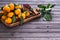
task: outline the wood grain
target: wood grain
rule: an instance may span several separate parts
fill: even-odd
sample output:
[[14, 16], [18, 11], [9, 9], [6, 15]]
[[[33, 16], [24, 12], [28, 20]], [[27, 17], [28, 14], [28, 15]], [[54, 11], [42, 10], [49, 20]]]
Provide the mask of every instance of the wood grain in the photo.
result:
[[38, 4], [42, 4], [47, 5], [48, 3], [55, 4], [57, 5], [52, 9], [52, 15], [53, 17], [52, 21], [48, 22], [49, 21], [44, 21], [40, 19], [37, 19], [27, 23], [21, 26], [18, 26], [14, 28], [10, 29], [6, 28], [3, 24], [0, 23], [0, 40], [60, 40], [60, 0], [47, 0], [49, 1], [45, 0], [0, 0], [0, 7], [2, 7], [2, 6], [11, 2], [16, 3], [25, 4], [26, 3], [31, 5], [33, 9], [34, 8], [38, 8], [37, 7]]

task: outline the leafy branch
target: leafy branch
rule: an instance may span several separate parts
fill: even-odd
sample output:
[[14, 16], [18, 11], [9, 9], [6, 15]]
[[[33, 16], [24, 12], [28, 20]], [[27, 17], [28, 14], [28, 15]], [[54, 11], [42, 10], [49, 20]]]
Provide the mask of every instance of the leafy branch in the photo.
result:
[[43, 18], [47, 21], [51, 21], [52, 20], [52, 16], [51, 13], [52, 9], [55, 5], [56, 4], [51, 5], [53, 4], [47, 4], [46, 6], [41, 4], [39, 4], [38, 7], [42, 9], [40, 11], [41, 13]]

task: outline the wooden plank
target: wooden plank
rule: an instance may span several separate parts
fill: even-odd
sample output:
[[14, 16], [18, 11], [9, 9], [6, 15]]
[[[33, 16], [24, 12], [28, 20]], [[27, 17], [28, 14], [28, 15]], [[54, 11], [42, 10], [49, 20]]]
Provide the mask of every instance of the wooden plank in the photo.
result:
[[3, 31], [5, 30], [0, 30], [0, 33], [11, 33], [9, 32], [13, 33], [11, 32], [23, 33], [32, 33], [37, 32], [35, 33], [43, 32], [41, 33], [46, 32], [47, 32], [47, 29], [17, 29], [15, 30], [11, 29], [13, 30], [9, 30]]
[[[36, 0], [7, 0], [5, 1], [38, 1]], [[48, 1], [52, 1], [59, 2], [59, 0], [58, 1], [54, 0], [49, 0]], [[38, 0], [41, 1], [47, 1], [47, 0]], [[2, 1], [6, 2], [4, 1], [6, 0], [2, 0]]]
[[60, 38], [0, 38], [0, 40], [60, 40]]
[[49, 38], [0, 38], [0, 40], [47, 40]]
[[51, 26], [50, 28], [50, 26], [47, 28], [34, 28], [36, 29], [33, 28], [29, 29], [31, 28], [27, 29], [28, 28], [17, 29], [13, 30], [15, 29], [9, 30], [5, 30], [7, 31], [1, 30], [0, 29], [0, 33], [16, 33], [14, 32], [19, 33], [49, 33], [47, 32], [52, 33], [60, 33], [60, 27], [56, 28], [57, 27], [53, 27]]
[[13, 35], [9, 36], [10, 33], [4, 33], [0, 33], [0, 38], [60, 38], [60, 33], [11, 33], [12, 34], [14, 35], [12, 36]]
[[30, 25], [25, 24], [24, 26], [20, 26], [21, 29], [49, 29], [47, 28], [54, 29], [60, 29], [60, 24], [56, 25], [52, 24], [48, 25], [46, 25], [48, 24], [44, 25], [39, 24], [41, 25], [36, 25], [28, 24]]
[[48, 38], [24, 38], [24, 40], [48, 40]]
[[49, 32], [56, 32], [56, 33], [60, 32], [60, 29], [48, 29]]
[[[41, 25], [41, 24], [40, 25], [32, 25], [32, 24], [29, 24], [29, 25], [28, 24], [25, 24], [24, 26], [18, 26], [18, 27], [15, 27], [15, 30], [17, 30], [16, 28], [19, 28], [19, 29], [48, 29], [49, 27], [50, 29], [60, 29], [60, 25], [54, 25], [54, 24], [51, 25], [52, 24], [48, 25], [46, 24], [46, 25]], [[5, 29], [3, 31], [3, 28], [0, 28], [0, 32], [8, 32], [7, 30], [6, 31], [4, 31]], [[9, 32], [12, 31], [12, 32], [15, 32], [14, 29], [10, 30]], [[16, 31], [19, 32], [20, 30]], [[27, 25], [27, 26], [26, 25]], [[5, 27], [5, 26], [4, 26]], [[9, 29], [8, 29], [9, 30]], [[12, 30], [13, 30], [13, 31]]]
[[60, 12], [50, 12], [54, 15], [60, 15]]
[[23, 38], [10, 38], [8, 39], [15, 40], [26, 40]]
[[42, 29], [47, 28], [48, 25], [34, 25], [28, 24], [24, 24], [24, 26], [20, 26], [21, 29], [41, 29], [44, 28]]
[[56, 37], [56, 38], [60, 37], [60, 33], [29, 33], [31, 34], [27, 33], [23, 33], [19, 34], [21, 33], [17, 33], [13, 36], [18, 37], [29, 38], [50, 38], [48, 37], [52, 38]]
[[[38, 28], [36, 29], [47, 28], [47, 27], [50, 28], [60, 28], [60, 24], [58, 23], [51, 23], [53, 24], [49, 23], [51, 24], [46, 23], [48, 24], [43, 23], [39, 24], [41, 23], [37, 24], [29, 24], [30, 22], [27, 23], [21, 26], [18, 26], [11, 30], [17, 30], [18, 28], [21, 29], [34, 29]], [[3, 31], [3, 29], [7, 31], [6, 27], [3, 25], [2, 27], [0, 24], [0, 30]], [[9, 28], [8, 30], [10, 30]], [[18, 31], [19, 31], [19, 30], [18, 29]]]
[[[24, 40], [60, 40], [60, 38], [23, 38], [21, 39]], [[20, 40], [21, 38], [10, 38], [13, 40]]]
[[60, 38], [24, 38], [24, 40], [60, 40]]
[[49, 21], [43, 21], [41, 22], [29, 22], [29, 23], [37, 25], [41, 24], [41, 25], [45, 24], [49, 25], [50, 24], [59, 24], [60, 22], [56, 22], [52, 21], [48, 22]]
[[[32, 1], [34, 3], [32, 3], [29, 1], [30, 2], [26, 2], [24, 1], [25, 2], [21, 1], [23, 2], [12, 2], [13, 3], [17, 3], [22, 4], [26, 3], [30, 4], [44, 4], [45, 5], [49, 3], [45, 2], [44, 2]], [[55, 2], [55, 3], [54, 2], [50, 2], [50, 4], [57, 4], [56, 5], [56, 6], [60, 6], [60, 4]], [[10, 2], [0, 2], [0, 6], [1, 4], [5, 4], [12, 3]]]
[[9, 38], [0, 38], [0, 40], [12, 40]]
[[[24, 40], [60, 40], [60, 38], [23, 38], [21, 39]], [[11, 38], [14, 40], [20, 40], [21, 38]]]
[[49, 38], [49, 40], [60, 40], [60, 38]]
[[[11, 3], [22, 4], [38, 4], [38, 2], [32, 2], [34, 3], [28, 2], [13, 2]], [[4, 5], [12, 2], [0, 2], [0, 5]]]
[[[49, 32], [52, 33], [57, 32], [55, 33], [60, 33], [60, 29], [51, 29], [47, 28], [49, 29], [21, 29], [11, 31], [13, 32], [17, 32], [28, 33], [45, 33]], [[19, 30], [21, 31], [18, 31]]]
[[7, 1], [3, 0], [2, 1], [0, 0], [0, 2], [14, 2], [14, 1], [18, 2], [23, 1], [23, 2], [26, 1], [25, 2], [29, 1], [27, 2], [32, 1], [30, 2], [34, 1], [33, 2], [38, 0], [6, 0]]
[[[51, 28], [54, 29], [52, 28], [56, 29], [58, 28], [59, 29], [60, 28], [60, 24], [58, 23], [51, 23], [53, 24], [49, 23], [51, 24], [46, 23], [48, 24], [43, 23], [39, 24], [28, 24], [31, 22], [29, 22], [25, 24], [24, 25], [15, 27], [16, 28], [12, 28], [12, 29], [15, 33], [14, 29], [15, 30], [21, 31], [17, 29], [19, 28], [20, 29], [46, 29]], [[2, 27], [0, 24], [0, 33], [1, 31], [6, 32], [8, 32], [7, 30], [10, 30], [9, 33], [11, 30], [10, 29], [6, 29], [7, 28], [3, 25]], [[6, 31], [4, 31], [5, 29]], [[3, 29], [4, 29], [4, 30], [3, 30]]]
[[2, 40], [60, 40], [60, 38], [0, 38]]
[[[0, 2], [4, 1], [2, 2], [7, 2], [5, 1], [9, 2], [14, 1], [12, 2], [17, 1], [38, 1], [36, 0], [5, 0], [7, 1], [3, 0]], [[50, 2], [59, 2], [59, 0], [58, 1], [54, 0], [48, 0]], [[41, 2], [46, 2], [47, 0], [37, 0]]]

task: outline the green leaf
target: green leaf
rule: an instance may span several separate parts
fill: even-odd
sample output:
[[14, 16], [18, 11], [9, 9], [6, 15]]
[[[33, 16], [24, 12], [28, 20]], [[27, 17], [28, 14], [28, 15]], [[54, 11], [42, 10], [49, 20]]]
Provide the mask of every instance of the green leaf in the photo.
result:
[[41, 4], [39, 4], [38, 7], [41, 8], [45, 8], [47, 7]]
[[14, 6], [17, 6], [15, 3]]
[[46, 8], [52, 8], [56, 5], [55, 4], [51, 5], [53, 4], [48, 4]]
[[24, 22], [24, 20], [22, 16], [21, 15], [20, 22], [21, 26]]
[[46, 8], [49, 8], [50, 6], [50, 4], [48, 4]]
[[2, 15], [4, 14], [0, 14], [0, 18]]
[[52, 8], [56, 5], [54, 4], [49, 7]]
[[16, 17], [15, 14], [12, 18], [13, 23], [16, 22]]
[[46, 20], [47, 21], [51, 21], [52, 19], [52, 18], [51, 14], [45, 14], [44, 17]]
[[45, 15], [45, 11], [44, 10], [40, 10], [40, 12], [42, 15], [43, 17]]

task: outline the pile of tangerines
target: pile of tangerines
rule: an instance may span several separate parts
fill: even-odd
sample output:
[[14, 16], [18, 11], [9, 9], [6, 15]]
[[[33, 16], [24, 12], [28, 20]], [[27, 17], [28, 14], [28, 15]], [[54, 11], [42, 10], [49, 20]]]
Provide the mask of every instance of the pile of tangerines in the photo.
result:
[[[23, 19], [25, 19], [30, 16], [30, 12], [29, 11], [25, 11], [24, 7], [21, 5], [16, 5], [13, 3], [9, 3], [8, 5], [4, 5], [1, 10], [3, 10], [0, 12], [4, 14], [1, 16], [1, 21], [2, 19], [5, 23], [10, 24], [11, 24], [19, 20], [21, 17], [22, 15]], [[23, 11], [23, 12], [22, 13], [22, 11]], [[14, 20], [15, 18], [15, 21]]]

